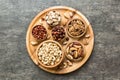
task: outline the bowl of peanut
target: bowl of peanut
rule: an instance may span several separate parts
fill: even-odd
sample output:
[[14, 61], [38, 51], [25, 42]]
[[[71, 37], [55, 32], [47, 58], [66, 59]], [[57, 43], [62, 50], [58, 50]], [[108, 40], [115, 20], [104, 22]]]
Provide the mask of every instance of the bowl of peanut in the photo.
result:
[[57, 42], [52, 40], [48, 40], [43, 42], [42, 42], [38, 47], [36, 51], [36, 53], [37, 59], [41, 66], [48, 68], [55, 68], [56, 67], [63, 61], [64, 57], [64, 53], [63, 53], [61, 45]]

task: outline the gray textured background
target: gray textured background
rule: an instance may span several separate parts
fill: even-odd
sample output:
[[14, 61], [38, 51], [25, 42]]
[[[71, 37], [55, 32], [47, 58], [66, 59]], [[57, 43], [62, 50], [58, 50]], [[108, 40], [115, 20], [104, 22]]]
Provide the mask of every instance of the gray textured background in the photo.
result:
[[[0, 0], [0, 80], [120, 80], [120, 0]], [[28, 54], [26, 49], [25, 42], [26, 32], [29, 24], [34, 17], [41, 11], [49, 7], [54, 6], [58, 6], [56, 5], [61, 5], [68, 6], [72, 7], [82, 12], [88, 19], [92, 25], [94, 31], [95, 37], [95, 44], [94, 49], [92, 55], [89, 60], [83, 67], [72, 73], [65, 75], [56, 75], [48, 73], [40, 69], [33, 63]]]

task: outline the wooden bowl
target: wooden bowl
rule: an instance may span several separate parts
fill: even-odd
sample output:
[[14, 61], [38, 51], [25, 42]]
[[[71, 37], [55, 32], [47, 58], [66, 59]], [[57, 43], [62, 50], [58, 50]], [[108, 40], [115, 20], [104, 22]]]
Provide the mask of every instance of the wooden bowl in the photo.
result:
[[[53, 38], [53, 40], [57, 41], [57, 42], [61, 43], [65, 40], [66, 36], [65, 30], [63, 26], [56, 26], [53, 28], [52, 27], [51, 34]], [[65, 33], [63, 38], [59, 40], [55, 40], [52, 34], [53, 33], [53, 29], [56, 28], [58, 27], [58, 28], [62, 28], [64, 32]], [[59, 32], [58, 31], [58, 33], [59, 33]], [[57, 37], [57, 39], [58, 39], [58, 38]]]
[[[70, 55], [67, 51], [67, 49], [70, 45], [71, 44], [75, 42], [71, 42], [67, 45], [65, 55], [69, 60], [74, 61], [81, 61], [85, 56], [85, 50], [84, 45], [80, 42], [76, 41], [76, 43], [80, 44], [80, 46], [81, 46], [83, 50], [82, 55], [82, 57], [79, 57], [76, 59], [73, 58], [72, 60], [68, 55], [69, 54]], [[72, 55], [71, 54], [71, 56], [72, 56]]]
[[[36, 52], [36, 56], [37, 60], [41, 66], [42, 65], [43, 67], [50, 68], [54, 68], [58, 66], [63, 60], [64, 59], [64, 55], [62, 47], [58, 42], [51, 40], [47, 40], [43, 42], [37, 47]], [[46, 65], [41, 62], [38, 57], [39, 57], [38, 54], [38, 52], [41, 46], [45, 43], [50, 43], [48, 42], [54, 43], [58, 45], [62, 52], [62, 55], [60, 61], [53, 65]]]
[[[37, 25], [33, 27], [32, 30], [32, 35], [35, 40], [39, 42], [41, 42], [47, 39], [48, 35], [48, 32], [46, 28], [42, 25]], [[39, 26], [40, 26], [43, 28], [44, 28], [44, 29], [46, 32], [45, 36], [46, 34], [45, 38], [41, 39], [36, 38], [33, 34], [33, 29]], [[40, 32], [40, 31], [39, 30], [39, 32]], [[37, 36], [38, 36], [38, 35], [37, 34]]]
[[68, 35], [73, 38], [79, 38], [83, 36], [86, 32], [87, 27], [83, 21], [79, 19], [84, 25], [85, 29], [85, 30], [81, 35], [75, 36], [70, 33], [68, 29], [69, 29], [69, 23], [74, 20], [78, 20], [78, 18], [74, 18], [69, 21], [68, 22], [66, 26], [66, 30]]

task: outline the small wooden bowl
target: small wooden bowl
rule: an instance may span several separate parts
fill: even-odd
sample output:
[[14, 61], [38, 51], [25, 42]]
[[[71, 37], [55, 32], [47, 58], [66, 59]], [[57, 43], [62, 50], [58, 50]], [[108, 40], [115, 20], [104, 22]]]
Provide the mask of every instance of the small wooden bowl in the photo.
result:
[[69, 21], [68, 22], [66, 26], [66, 30], [68, 35], [71, 37], [76, 39], [81, 37], [85, 34], [87, 30], [87, 26], [85, 24], [82, 20], [78, 19], [81, 21], [82, 21], [82, 22], [85, 26], [84, 25], [85, 29], [85, 30], [81, 35], [75, 36], [70, 33], [68, 29], [69, 29], [69, 26], [68, 26], [71, 21], [76, 20], [79, 18], [74, 18]]
[[[63, 42], [65, 39], [66, 35], [65, 30], [63, 26], [55, 26], [58, 27], [59, 27], [63, 29], [65, 34], [63, 38], [59, 40], [55, 40], [53, 36], [52, 34], [53, 40], [54, 40], [58, 42]], [[52, 27], [51, 35], [52, 33], [52, 32], [55, 27], [53, 28]]]
[[[68, 54], [66, 50], [65, 55], [69, 60], [74, 61], [81, 61], [85, 56], [85, 49], [82, 43], [81, 43], [77, 41], [76, 42], [82, 46], [83, 50], [82, 57], [80, 57], [76, 59], [73, 58], [72, 60], [68, 55]], [[68, 44], [66, 48], [67, 49], [70, 45], [72, 43], [74, 42], [72, 42]], [[72, 55], [71, 54], [71, 56], [72, 56]]]
[[[59, 15], [59, 19], [60, 19], [58, 22], [59, 23], [55, 25], [54, 26], [52, 21], [52, 24], [49, 24], [47, 21], [46, 19], [46, 21], [50, 28], [51, 27], [52, 28], [56, 26], [60, 25], [61, 22], [61, 16], [59, 12], [57, 12], [58, 14], [56, 15]], [[48, 14], [44, 17], [48, 16], [49, 12], [52, 12], [50, 11], [46, 13]], [[56, 13], [56, 10], [53, 10], [51, 11]], [[49, 16], [50, 16], [50, 15], [49, 14]], [[52, 18], [53, 18], [53, 17], [52, 16]]]
[[46, 31], [46, 35], [45, 33], [46, 37], [43, 39], [37, 39], [37, 38], [33, 36], [33, 32], [32, 35], [35, 39], [36, 41], [41, 42], [47, 39], [48, 35], [47, 29], [42, 25], [37, 25], [32, 28], [32, 33], [33, 31], [33, 29], [38, 26], [42, 26]]
[[[44, 67], [49, 68], [54, 68], [61, 64], [62, 60], [63, 62], [64, 56], [64, 55], [62, 47], [58, 42], [52, 40], [48, 40], [43, 42], [39, 45], [38, 46], [36, 50], [36, 57], [39, 64]], [[47, 43], [48, 42], [52, 42], [58, 45], [60, 48], [62, 52], [62, 55], [60, 61], [54, 65], [49, 65], [49, 66], [42, 63], [39, 59], [38, 53], [39, 49], [43, 44], [43, 43]]]

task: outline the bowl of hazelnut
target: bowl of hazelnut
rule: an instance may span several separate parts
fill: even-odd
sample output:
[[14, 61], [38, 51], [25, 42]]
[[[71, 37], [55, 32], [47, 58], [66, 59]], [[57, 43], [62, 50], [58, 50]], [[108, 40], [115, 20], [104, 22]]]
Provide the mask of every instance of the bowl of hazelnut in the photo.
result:
[[56, 67], [62, 62], [64, 58], [64, 54], [61, 46], [58, 42], [51, 40], [47, 40], [43, 42], [37, 47], [36, 53], [38, 64], [39, 62], [41, 66], [48, 68], [55, 68]]
[[47, 39], [47, 31], [45, 27], [41, 25], [37, 25], [33, 27], [32, 32], [32, 36], [38, 41], [42, 41], [46, 39]]
[[79, 19], [75, 18], [77, 19], [73, 19], [69, 21], [68, 22], [66, 27], [68, 27], [66, 29], [68, 30], [66, 30], [69, 36], [73, 38], [79, 38], [83, 36], [86, 32], [86, 27], [83, 21]]
[[68, 44], [66, 49], [66, 53], [65, 54], [68, 59], [72, 61], [79, 61], [83, 59], [85, 55], [85, 50], [83, 44], [79, 42], [72, 42]]

